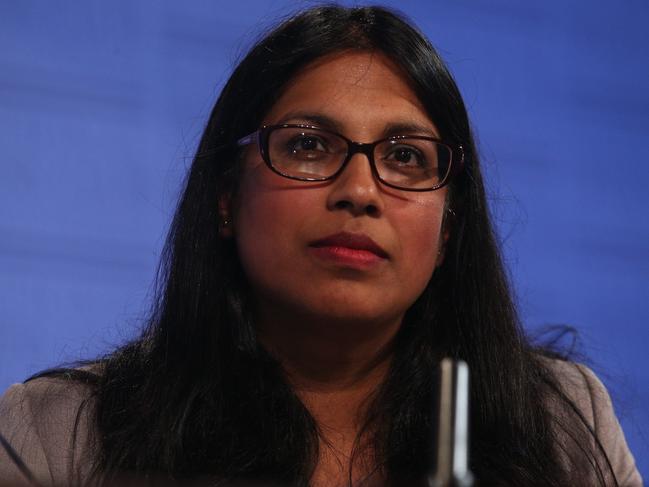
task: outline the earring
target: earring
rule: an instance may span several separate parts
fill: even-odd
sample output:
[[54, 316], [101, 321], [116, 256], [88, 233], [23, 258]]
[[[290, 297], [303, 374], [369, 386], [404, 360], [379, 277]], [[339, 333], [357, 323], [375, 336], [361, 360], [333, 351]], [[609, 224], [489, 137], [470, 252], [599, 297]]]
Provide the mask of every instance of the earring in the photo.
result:
[[220, 223], [219, 234], [221, 238], [228, 238], [232, 237], [233, 233], [233, 229], [231, 223], [233, 222], [226, 216], [224, 216], [220, 221]]

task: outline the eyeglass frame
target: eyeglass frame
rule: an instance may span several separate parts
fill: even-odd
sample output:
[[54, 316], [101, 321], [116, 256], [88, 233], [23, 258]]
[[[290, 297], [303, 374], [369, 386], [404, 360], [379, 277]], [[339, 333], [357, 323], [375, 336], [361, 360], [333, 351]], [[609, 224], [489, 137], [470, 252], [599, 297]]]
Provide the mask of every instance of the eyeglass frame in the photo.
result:
[[[255, 131], [237, 140], [237, 145], [241, 147], [249, 145], [256, 142], [263, 160], [270, 170], [279, 175], [286, 178], [299, 181], [318, 182], [333, 180], [342, 173], [354, 155], [358, 153], [364, 154], [368, 159], [372, 173], [379, 182], [389, 187], [403, 191], [422, 192], [437, 190], [447, 185], [460, 171], [464, 164], [464, 147], [459, 144], [451, 144], [434, 137], [414, 135], [399, 135], [387, 137], [368, 143], [356, 142], [337, 132], [306, 124], [279, 124], [275, 125], [266, 125]], [[317, 177], [306, 177], [294, 176], [283, 173], [271, 163], [268, 144], [270, 135], [274, 130], [284, 128], [310, 129], [334, 135], [345, 141], [348, 147], [346, 156], [339, 168], [335, 173], [329, 176]], [[374, 152], [377, 145], [387, 141], [397, 141], [405, 139], [427, 140], [446, 147], [450, 154], [449, 169], [446, 178], [440, 183], [430, 188], [410, 188], [396, 185], [386, 181], [379, 174], [374, 157]], [[459, 153], [459, 159], [456, 163], [454, 156]]]

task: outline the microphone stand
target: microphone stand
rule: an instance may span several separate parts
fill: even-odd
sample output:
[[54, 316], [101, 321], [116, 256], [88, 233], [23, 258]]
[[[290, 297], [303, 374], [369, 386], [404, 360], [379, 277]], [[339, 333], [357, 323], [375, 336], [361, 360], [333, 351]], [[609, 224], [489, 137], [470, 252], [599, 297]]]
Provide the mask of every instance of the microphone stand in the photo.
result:
[[428, 487], [474, 487], [474, 478], [468, 467], [469, 444], [468, 432], [469, 428], [469, 372], [467, 363], [461, 360], [455, 361], [449, 358], [444, 358], [440, 365], [440, 374], [438, 402], [438, 421], [436, 434], [433, 440], [435, 456], [433, 459], [434, 469], [428, 477]]

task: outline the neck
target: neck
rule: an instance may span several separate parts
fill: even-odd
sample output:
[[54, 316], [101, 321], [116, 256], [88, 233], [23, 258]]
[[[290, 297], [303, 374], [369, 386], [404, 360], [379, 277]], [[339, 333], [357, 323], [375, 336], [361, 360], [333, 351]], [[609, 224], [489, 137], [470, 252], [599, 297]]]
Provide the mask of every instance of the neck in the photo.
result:
[[272, 309], [268, 307], [260, 307], [256, 322], [258, 336], [261, 342], [281, 364], [296, 393], [310, 410], [318, 421], [318, 405], [331, 406], [330, 401], [337, 399], [346, 403], [345, 411], [359, 413], [362, 404], [383, 381], [388, 370], [392, 356], [394, 339], [401, 323], [402, 317], [381, 321], [367, 321], [313, 316], [297, 313], [293, 310], [286, 312], [275, 305]]
[[[316, 421], [320, 434], [320, 453], [312, 485], [331, 485], [332, 479], [338, 478], [342, 483], [353, 470], [355, 476], [366, 476], [371, 469], [365, 462], [373, 454], [362, 446], [363, 453], [358, 457], [352, 454], [360, 438], [366, 411], [373, 394], [384, 380], [392, 358], [394, 340], [401, 323], [402, 318], [380, 322], [360, 322], [356, 320], [346, 320], [282, 313], [278, 309], [267, 310], [256, 320], [258, 337], [267, 350], [278, 359], [297, 395]], [[273, 319], [259, 319], [262, 315]]]
[[273, 319], [257, 319], [257, 331], [260, 341], [281, 363], [291, 384], [298, 392], [319, 392], [328, 393], [355, 390], [367, 383], [377, 385], [383, 380], [391, 359], [394, 338], [400, 326], [401, 318], [379, 322], [370, 323], [347, 320], [302, 316], [292, 313], [288, 319], [280, 313], [274, 312], [266, 315]]

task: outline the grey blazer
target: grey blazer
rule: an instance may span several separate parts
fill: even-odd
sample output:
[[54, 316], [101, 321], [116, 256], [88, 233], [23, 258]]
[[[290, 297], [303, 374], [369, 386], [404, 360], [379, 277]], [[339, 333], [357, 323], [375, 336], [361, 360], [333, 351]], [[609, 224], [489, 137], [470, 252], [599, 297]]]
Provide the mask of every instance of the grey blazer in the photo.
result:
[[[94, 455], [90, 436], [89, 417], [93, 405], [88, 403], [89, 391], [83, 386], [71, 386], [59, 380], [46, 378], [13, 385], [0, 400], [0, 430], [34, 475], [39, 485], [83, 485], [88, 478]], [[596, 433], [610, 460], [618, 482], [620, 486], [641, 487], [642, 481], [615, 414], [608, 393], [597, 377], [587, 367], [556, 361], [553, 366], [566, 391], [576, 403]], [[28, 485], [24, 475], [8, 455], [4, 448], [0, 447], [0, 487], [7, 485]], [[610, 484], [614, 485], [613, 479], [609, 479]]]

